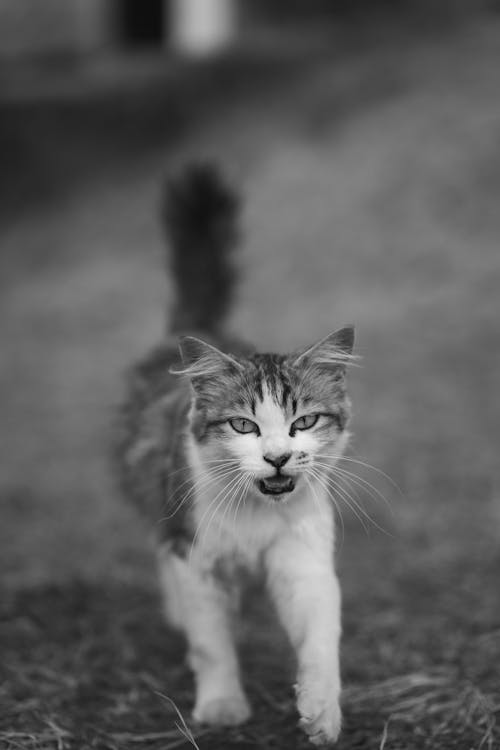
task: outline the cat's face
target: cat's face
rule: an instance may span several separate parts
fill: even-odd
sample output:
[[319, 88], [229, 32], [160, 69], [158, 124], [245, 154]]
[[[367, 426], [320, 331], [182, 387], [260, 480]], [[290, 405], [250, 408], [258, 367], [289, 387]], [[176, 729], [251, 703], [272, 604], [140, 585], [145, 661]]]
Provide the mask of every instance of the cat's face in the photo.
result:
[[194, 397], [191, 417], [192, 431], [207, 469], [225, 477], [237, 486], [241, 476], [240, 484], [271, 500], [285, 500], [302, 481], [306, 484], [324, 473], [325, 468], [335, 463], [335, 457], [341, 454], [346, 441], [345, 429], [349, 418], [349, 403], [345, 386], [345, 369], [352, 352], [353, 328], [343, 328], [305, 351], [289, 355], [256, 354], [246, 358], [227, 355], [197, 339], [185, 338], [181, 344], [186, 371], [193, 385]]

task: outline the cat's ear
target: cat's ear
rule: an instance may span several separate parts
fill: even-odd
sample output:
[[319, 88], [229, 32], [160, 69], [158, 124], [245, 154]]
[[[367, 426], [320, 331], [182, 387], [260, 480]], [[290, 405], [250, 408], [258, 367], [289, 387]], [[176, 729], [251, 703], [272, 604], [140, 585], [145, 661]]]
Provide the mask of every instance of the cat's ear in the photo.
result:
[[182, 362], [182, 367], [169, 369], [172, 374], [188, 376], [192, 380], [193, 384], [203, 379], [220, 375], [229, 370], [235, 371], [243, 369], [243, 365], [236, 359], [204, 341], [195, 337], [189, 336], [181, 336], [179, 339], [179, 346]]
[[348, 325], [332, 333], [313, 345], [305, 349], [298, 352], [292, 356], [292, 365], [297, 366], [305, 363], [330, 368], [340, 368], [345, 370], [346, 365], [353, 363], [357, 358], [352, 352], [354, 343], [354, 326]]

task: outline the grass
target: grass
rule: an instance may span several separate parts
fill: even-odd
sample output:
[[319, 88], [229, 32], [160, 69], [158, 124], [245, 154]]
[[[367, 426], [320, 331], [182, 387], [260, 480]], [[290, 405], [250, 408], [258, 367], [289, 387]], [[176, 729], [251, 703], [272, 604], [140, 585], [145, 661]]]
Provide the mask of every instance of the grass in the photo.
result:
[[3, 224], [0, 390], [2, 397], [0, 491], [2, 506], [0, 553], [5, 577], [0, 603], [0, 747], [45, 750], [64, 748], [192, 748], [176, 706], [201, 750], [225, 747], [305, 748], [293, 703], [293, 659], [264, 599], [250, 591], [241, 628], [241, 658], [255, 715], [246, 726], [221, 733], [191, 726], [192, 681], [183, 659], [182, 641], [162, 623], [146, 531], [115, 494], [105, 461], [108, 432], [122, 368], [162, 333], [165, 290], [159, 271], [162, 242], [154, 211], [161, 172], [187, 154], [206, 151], [228, 162], [248, 192], [247, 241], [240, 259], [243, 277], [232, 326], [268, 349], [302, 345], [350, 319], [356, 323], [362, 366], [351, 371], [354, 408], [352, 455], [386, 472], [402, 489], [401, 495], [376, 471], [349, 463], [389, 501], [352, 487], [369, 516], [365, 528], [344, 508], [344, 535], [339, 527], [338, 559], [344, 598], [343, 672], [345, 725], [338, 748], [494, 750], [500, 746], [499, 709], [500, 606], [498, 600], [500, 513], [498, 458], [500, 345], [499, 312], [500, 255], [497, 76], [500, 27], [493, 17], [433, 38], [387, 35], [341, 53], [318, 55], [295, 79], [267, 87], [260, 100], [257, 81], [246, 104], [243, 88], [237, 101], [180, 134], [142, 145], [137, 141], [130, 159], [92, 173], [92, 139], [78, 128], [79, 159], [88, 158], [83, 182], [70, 178], [46, 200], [26, 203], [21, 219]]
[[[190, 746], [178, 727], [177, 707], [188, 722], [192, 694], [190, 678], [183, 661], [181, 638], [165, 631], [154, 592], [127, 585], [101, 586], [72, 581], [67, 587], [41, 587], [16, 593], [3, 607], [2, 640], [7, 656], [3, 665], [2, 698], [8, 698], [0, 723], [0, 739], [7, 748], [78, 747], [129, 748], [138, 746], [159, 749]], [[455, 636], [430, 621], [428, 611], [410, 619], [399, 598], [394, 600], [392, 613], [379, 602], [366, 602], [365, 611], [355, 614], [346, 605], [345, 706], [345, 727], [339, 747], [458, 747], [494, 748], [499, 736], [495, 721], [499, 709], [496, 665], [492, 659], [500, 644], [500, 629], [488, 631], [488, 619], [482, 619], [482, 630], [476, 636], [457, 627]], [[250, 601], [245, 612], [254, 626], [247, 625], [243, 655], [246, 683], [256, 714], [246, 727], [219, 732], [191, 726], [196, 741], [202, 748], [259, 746], [265, 740], [270, 747], [308, 747], [296, 728], [289, 654], [285, 644], [277, 642], [275, 624], [260, 599]], [[368, 633], [363, 624], [371, 614], [372, 628]], [[383, 617], [373, 615], [373, 605], [378, 603]], [[400, 633], [395, 617], [405, 623], [405, 633]]]

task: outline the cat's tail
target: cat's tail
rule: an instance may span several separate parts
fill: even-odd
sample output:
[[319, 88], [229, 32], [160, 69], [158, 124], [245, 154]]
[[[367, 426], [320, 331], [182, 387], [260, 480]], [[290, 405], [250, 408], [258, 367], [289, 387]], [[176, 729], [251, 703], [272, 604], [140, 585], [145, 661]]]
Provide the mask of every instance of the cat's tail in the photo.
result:
[[195, 331], [215, 334], [220, 331], [232, 299], [236, 276], [231, 260], [231, 253], [239, 237], [238, 227], [240, 199], [212, 164], [200, 163], [187, 166], [179, 176], [167, 182], [164, 195], [163, 210], [163, 221], [169, 245], [169, 263], [174, 279], [176, 299], [170, 318], [170, 328], [174, 333]]

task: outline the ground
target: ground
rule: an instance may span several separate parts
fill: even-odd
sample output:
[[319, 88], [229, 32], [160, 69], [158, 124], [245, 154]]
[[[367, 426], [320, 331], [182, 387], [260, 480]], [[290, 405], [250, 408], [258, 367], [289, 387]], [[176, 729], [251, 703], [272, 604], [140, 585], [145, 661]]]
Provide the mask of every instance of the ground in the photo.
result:
[[1, 598], [0, 748], [96, 748], [165, 750], [194, 744], [182, 736], [172, 698], [202, 748], [304, 748], [293, 703], [291, 654], [265, 601], [254, 592], [246, 606], [240, 648], [255, 717], [244, 727], [223, 732], [208, 731], [191, 724], [192, 682], [184, 662], [182, 640], [162, 623], [147, 530], [117, 495], [108, 469], [107, 452], [114, 404], [120, 399], [122, 369], [162, 335], [171, 290], [162, 275], [162, 235], [156, 215], [161, 174], [192, 154], [208, 154], [223, 161], [248, 196], [239, 293], [231, 327], [266, 349], [286, 350], [312, 341], [345, 322], [356, 323], [361, 366], [351, 370], [354, 436], [350, 456], [378, 468], [346, 463], [360, 478], [351, 485], [359, 518], [343, 506], [337, 555], [344, 600], [343, 668], [345, 724], [339, 749], [498, 748], [500, 624], [498, 581], [500, 565], [499, 427], [500, 320], [500, 109], [498, 95], [500, 18], [492, 17], [437, 32], [393, 27], [328, 31], [310, 56], [303, 47], [283, 62], [268, 59], [228, 65], [158, 74], [148, 86], [99, 98], [94, 92], [4, 103], [1, 123], [8, 142], [2, 186], [1, 269], [1, 500], [0, 555], [5, 576]]

